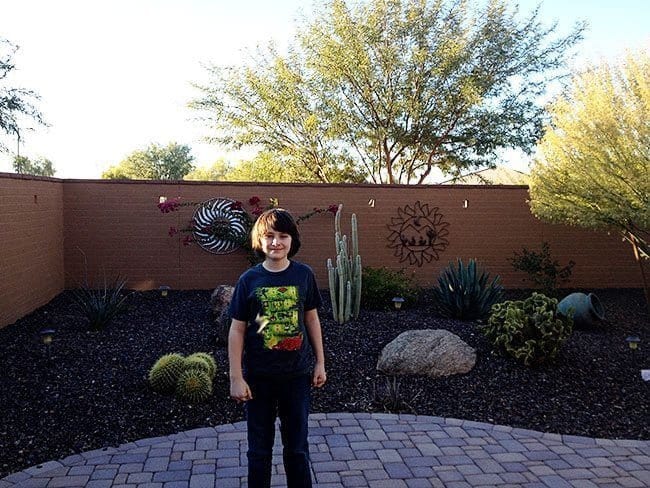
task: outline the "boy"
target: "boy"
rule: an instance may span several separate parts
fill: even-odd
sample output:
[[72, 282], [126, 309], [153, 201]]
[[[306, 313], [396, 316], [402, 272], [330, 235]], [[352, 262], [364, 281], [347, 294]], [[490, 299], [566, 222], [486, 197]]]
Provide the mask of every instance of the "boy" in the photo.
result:
[[307, 431], [310, 397], [310, 366], [312, 350], [315, 357], [315, 364], [311, 379], [311, 386], [322, 387], [326, 380], [321, 329], [317, 308], [322, 303], [313, 273], [308, 266], [289, 259], [300, 249], [300, 237], [294, 220], [287, 210], [276, 208], [262, 213], [254, 224], [251, 235], [253, 250], [265, 260], [243, 273], [236, 286], [230, 308], [232, 319], [228, 343], [230, 374], [230, 397], [245, 404], [248, 433], [248, 483], [250, 488], [270, 487], [273, 448], [276, 414], [280, 419], [280, 428], [283, 446], [283, 458], [288, 488], [308, 488], [312, 486], [309, 464], [309, 449], [307, 441]]

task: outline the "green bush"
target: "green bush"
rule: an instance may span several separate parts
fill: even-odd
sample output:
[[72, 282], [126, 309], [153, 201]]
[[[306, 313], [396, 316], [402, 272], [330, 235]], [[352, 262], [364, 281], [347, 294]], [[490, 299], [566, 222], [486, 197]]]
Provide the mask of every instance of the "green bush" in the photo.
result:
[[105, 277], [103, 287], [97, 288], [91, 288], [88, 283], [83, 284], [81, 287], [73, 292], [73, 299], [77, 307], [89, 321], [89, 324], [92, 329], [100, 329], [107, 325], [113, 318], [125, 308], [125, 302], [128, 296], [122, 293], [127, 280], [118, 276], [115, 280], [109, 283]]
[[185, 360], [183, 356], [177, 353], [171, 353], [162, 356], [157, 360], [151, 369], [148, 376], [149, 382], [152, 388], [156, 391], [162, 393], [169, 393], [175, 390], [179, 376], [185, 369]]
[[364, 308], [373, 309], [385, 309], [393, 307], [392, 299], [395, 297], [402, 297], [405, 301], [403, 306], [413, 306], [417, 301], [419, 293], [418, 288], [413, 282], [411, 278], [407, 276], [403, 270], [395, 271], [383, 267], [381, 268], [363, 267], [362, 278], [363, 284], [361, 294], [361, 303]]
[[528, 366], [539, 364], [554, 359], [557, 355], [562, 344], [571, 334], [573, 326], [572, 320], [557, 313], [557, 299], [551, 298], [539, 293], [533, 293], [532, 296], [522, 301], [507, 301], [494, 305], [487, 325], [482, 329], [486, 336], [497, 349], [508, 354]]
[[438, 285], [433, 288], [433, 293], [439, 313], [444, 316], [466, 320], [472, 320], [486, 317], [490, 312], [492, 305], [501, 299], [503, 289], [498, 275], [489, 283], [489, 273], [479, 270], [475, 260], [471, 259], [466, 267], [459, 258], [456, 266], [450, 262], [447, 268], [443, 271], [438, 279]]
[[540, 287], [546, 294], [554, 294], [560, 284], [564, 284], [569, 282], [570, 278], [575, 262], [570, 260], [566, 266], [561, 267], [558, 261], [552, 258], [550, 250], [550, 246], [548, 242], [543, 242], [541, 252], [530, 250], [524, 247], [521, 254], [514, 251], [514, 257], [509, 260], [515, 270], [523, 271], [528, 275], [527, 280], [536, 286]]

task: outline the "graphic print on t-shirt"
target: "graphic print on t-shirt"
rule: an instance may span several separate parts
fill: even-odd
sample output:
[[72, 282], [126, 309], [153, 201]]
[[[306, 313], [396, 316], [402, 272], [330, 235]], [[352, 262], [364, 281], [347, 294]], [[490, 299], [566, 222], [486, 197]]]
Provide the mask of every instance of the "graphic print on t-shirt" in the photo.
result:
[[294, 286], [280, 287], [261, 287], [256, 289], [256, 295], [262, 305], [262, 310], [255, 320], [259, 326], [258, 333], [262, 334], [265, 349], [273, 350], [292, 351], [300, 349], [304, 335], [300, 331], [298, 316], [298, 287]]

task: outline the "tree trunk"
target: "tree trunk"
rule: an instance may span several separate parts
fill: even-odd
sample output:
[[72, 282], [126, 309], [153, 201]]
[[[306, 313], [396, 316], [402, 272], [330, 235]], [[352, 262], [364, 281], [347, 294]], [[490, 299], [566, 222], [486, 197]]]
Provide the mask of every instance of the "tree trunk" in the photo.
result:
[[644, 259], [641, 258], [636, 238], [632, 234], [628, 234], [630, 241], [632, 245], [635, 258], [640, 268], [642, 280], [646, 302], [646, 307], [650, 310], [650, 293], [644, 267]]

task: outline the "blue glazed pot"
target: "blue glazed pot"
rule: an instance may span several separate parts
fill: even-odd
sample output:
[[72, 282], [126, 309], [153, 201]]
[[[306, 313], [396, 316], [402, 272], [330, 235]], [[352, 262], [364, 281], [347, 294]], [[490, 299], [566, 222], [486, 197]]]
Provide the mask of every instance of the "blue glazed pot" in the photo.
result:
[[575, 328], [587, 328], [595, 326], [599, 322], [604, 320], [604, 310], [600, 301], [596, 295], [592, 293], [587, 294], [581, 293], [572, 293], [561, 300], [558, 304], [557, 309], [559, 313], [565, 316], [569, 316], [570, 309], [573, 309], [573, 320]]

